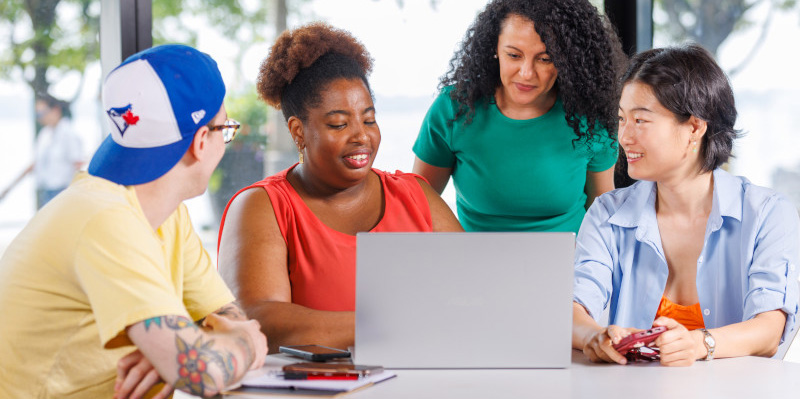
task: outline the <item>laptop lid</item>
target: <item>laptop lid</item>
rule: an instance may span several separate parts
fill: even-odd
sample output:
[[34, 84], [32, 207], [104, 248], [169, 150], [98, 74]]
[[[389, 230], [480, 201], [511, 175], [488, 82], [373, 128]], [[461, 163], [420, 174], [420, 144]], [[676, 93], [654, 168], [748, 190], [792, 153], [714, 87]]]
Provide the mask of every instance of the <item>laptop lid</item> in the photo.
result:
[[357, 234], [356, 319], [354, 361], [359, 364], [375, 364], [390, 368], [565, 368], [571, 363], [572, 291], [575, 233], [521, 233], [361, 233]]

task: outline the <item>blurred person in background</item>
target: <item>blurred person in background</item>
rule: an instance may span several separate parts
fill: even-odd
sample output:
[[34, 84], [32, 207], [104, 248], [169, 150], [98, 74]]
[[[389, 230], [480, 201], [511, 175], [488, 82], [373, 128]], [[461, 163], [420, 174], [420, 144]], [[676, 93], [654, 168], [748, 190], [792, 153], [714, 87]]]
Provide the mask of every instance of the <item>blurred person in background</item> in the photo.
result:
[[33, 172], [36, 181], [37, 199], [37, 208], [41, 208], [54, 197], [68, 186], [75, 174], [84, 164], [83, 144], [81, 139], [72, 128], [70, 106], [68, 102], [54, 98], [48, 94], [38, 97], [35, 106], [37, 121], [42, 127], [36, 138], [34, 149], [34, 160], [0, 195], [0, 201], [29, 174]]

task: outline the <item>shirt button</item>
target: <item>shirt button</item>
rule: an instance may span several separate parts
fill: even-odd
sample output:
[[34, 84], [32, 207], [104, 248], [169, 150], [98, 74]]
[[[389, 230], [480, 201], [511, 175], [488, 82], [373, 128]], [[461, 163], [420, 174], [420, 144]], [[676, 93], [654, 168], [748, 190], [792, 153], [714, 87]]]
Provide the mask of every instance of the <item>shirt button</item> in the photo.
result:
[[710, 313], [710, 309], [705, 309], [703, 312], [703, 314], [707, 316], [710, 315], [711, 311]]
[[700, 256], [698, 259], [698, 263], [702, 263], [703, 261], [703, 256]]

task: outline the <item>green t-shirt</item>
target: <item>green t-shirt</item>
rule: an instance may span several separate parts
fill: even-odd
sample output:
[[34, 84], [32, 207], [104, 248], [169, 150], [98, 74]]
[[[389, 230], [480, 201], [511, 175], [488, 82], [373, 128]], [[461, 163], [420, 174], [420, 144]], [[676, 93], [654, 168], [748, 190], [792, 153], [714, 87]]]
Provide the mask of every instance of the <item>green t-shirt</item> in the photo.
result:
[[437, 97], [428, 111], [413, 149], [418, 158], [430, 165], [453, 169], [452, 175], [457, 196], [457, 210], [460, 222], [466, 231], [578, 231], [585, 212], [586, 195], [584, 191], [587, 171], [598, 172], [611, 168], [617, 160], [617, 143], [610, 140], [604, 129], [591, 141], [580, 140], [573, 142], [577, 137], [565, 119], [565, 113], [560, 97], [546, 114], [530, 120], [514, 120], [503, 115], [492, 100], [476, 104], [476, 110], [471, 124], [465, 124], [465, 116], [450, 124], [459, 105], [448, 96], [453, 87], [447, 87]]

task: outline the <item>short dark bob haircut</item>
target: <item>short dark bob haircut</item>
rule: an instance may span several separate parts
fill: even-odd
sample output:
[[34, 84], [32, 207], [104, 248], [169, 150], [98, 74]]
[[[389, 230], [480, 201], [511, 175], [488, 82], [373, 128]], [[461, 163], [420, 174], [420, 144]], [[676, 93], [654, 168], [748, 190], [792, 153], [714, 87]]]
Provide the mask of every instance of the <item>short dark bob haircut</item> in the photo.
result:
[[733, 128], [737, 118], [734, 96], [729, 80], [708, 51], [699, 45], [691, 43], [685, 45], [647, 50], [632, 57], [630, 65], [621, 80], [623, 88], [627, 83], [636, 82], [645, 84], [651, 88], [658, 101], [673, 114], [680, 123], [686, 122], [692, 115], [707, 123], [707, 130], [701, 141], [700, 151], [701, 157], [701, 172], [710, 172], [722, 165], [731, 157], [733, 142], [741, 133]]

